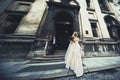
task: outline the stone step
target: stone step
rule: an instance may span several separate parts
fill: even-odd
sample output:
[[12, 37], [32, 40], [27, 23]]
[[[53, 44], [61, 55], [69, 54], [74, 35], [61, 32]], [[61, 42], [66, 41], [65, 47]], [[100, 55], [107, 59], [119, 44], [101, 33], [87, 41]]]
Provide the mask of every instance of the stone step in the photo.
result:
[[67, 51], [65, 50], [55, 50], [56, 53], [65, 53]]
[[64, 57], [59, 58], [55, 57], [49, 58], [45, 57], [47, 58], [42, 57], [44, 58], [40, 57], [42, 58], [39, 57], [31, 59], [34, 61], [46, 61], [59, 60], [64, 60]]
[[44, 61], [36, 61], [34, 60], [30, 63], [50, 63], [59, 62], [63, 62], [65, 60], [56, 60]]
[[65, 55], [45, 55], [47, 56], [43, 56], [43, 58], [58, 58], [65, 57]]
[[66, 55], [45, 55], [47, 56], [37, 57], [32, 59], [32, 63], [41, 63], [46, 62], [44, 63], [51, 62], [49, 63], [53, 62], [57, 62], [64, 61], [64, 56]]
[[[3, 69], [7, 72], [9, 73], [6, 73], [7, 76], [4, 77], [8, 77], [8, 80], [41, 80], [45, 79], [49, 80], [51, 78], [62, 77], [66, 76], [75, 75], [73, 71], [71, 70], [67, 70], [65, 67], [65, 63], [63, 62], [46, 63], [45, 63], [26, 63], [25, 61], [25, 64], [14, 65], [12, 66], [10, 62], [9, 64], [11, 65], [9, 65], [5, 63], [4, 67], [0, 67], [2, 71]], [[101, 57], [89, 58], [85, 58], [83, 59], [84, 73], [87, 73], [97, 71], [109, 69], [120, 67], [119, 61], [120, 63], [120, 58], [119, 56], [117, 57]], [[8, 66], [10, 66], [10, 69], [9, 67], [6, 69], [7, 68], [2, 68], [5, 67], [6, 64], [6, 66], [6, 67]], [[11, 71], [13, 72], [10, 73], [10, 71]], [[14, 73], [13, 71], [14, 69]]]
[[64, 56], [66, 55], [45, 55], [47, 56], [36, 57], [31, 60], [31, 63], [45, 63], [50, 62], [48, 63], [55, 62], [59, 62], [64, 61]]
[[56, 50], [54, 54], [55, 55], [65, 55], [66, 51], [67, 50]]
[[65, 65], [64, 62], [56, 62], [52, 63], [29, 63], [25, 65], [27, 66], [22, 69], [17, 71], [16, 73], [20, 73], [23, 72], [21, 73], [28, 72], [32, 72], [41, 71], [45, 71], [57, 69], [65, 69]]

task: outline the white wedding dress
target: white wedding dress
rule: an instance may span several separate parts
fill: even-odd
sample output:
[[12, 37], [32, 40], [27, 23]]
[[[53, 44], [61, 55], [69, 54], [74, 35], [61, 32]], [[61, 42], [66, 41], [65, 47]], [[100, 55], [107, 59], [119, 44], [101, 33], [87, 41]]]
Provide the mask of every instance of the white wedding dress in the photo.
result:
[[82, 49], [79, 44], [79, 38], [75, 37], [74, 39], [75, 43], [74, 42], [70, 42], [70, 43], [66, 52], [65, 59], [66, 68], [69, 69], [69, 68], [73, 70], [75, 73], [77, 77], [79, 77], [83, 75], [83, 70], [82, 59], [81, 58], [84, 54], [83, 50]]

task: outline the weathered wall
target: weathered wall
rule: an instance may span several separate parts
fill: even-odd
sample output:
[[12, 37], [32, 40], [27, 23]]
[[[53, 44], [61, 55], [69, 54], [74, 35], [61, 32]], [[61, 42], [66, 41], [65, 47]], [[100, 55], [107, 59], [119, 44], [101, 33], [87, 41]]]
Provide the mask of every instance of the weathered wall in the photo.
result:
[[26, 35], [35, 35], [36, 32], [38, 28], [40, 23], [42, 20], [43, 15], [47, 5], [45, 1], [46, 0], [36, 0], [32, 5], [30, 11], [28, 13], [22, 20], [15, 32], [15, 34]]

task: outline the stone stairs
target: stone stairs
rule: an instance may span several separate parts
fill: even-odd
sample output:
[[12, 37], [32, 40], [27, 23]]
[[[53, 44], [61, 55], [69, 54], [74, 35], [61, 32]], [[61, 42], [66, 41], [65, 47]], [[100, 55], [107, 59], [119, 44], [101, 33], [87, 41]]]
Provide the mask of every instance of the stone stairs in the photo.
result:
[[56, 50], [54, 54], [55, 55], [48, 55], [40, 57], [37, 57], [32, 59], [32, 63], [46, 63], [51, 62], [49, 63], [54, 62], [59, 62], [64, 61], [65, 54], [65, 50]]
[[54, 56], [55, 55], [65, 55], [66, 51], [67, 50], [55, 50]]
[[[63, 61], [61, 62], [57, 62], [55, 61], [57, 60], [53, 59], [53, 63], [52, 61], [49, 62], [46, 60], [46, 62], [48, 62], [49, 63], [40, 63], [42, 61], [39, 61], [39, 63], [35, 63], [31, 63], [31, 61], [19, 62], [20, 63], [16, 62], [9, 62], [1, 63], [0, 66], [1, 66], [0, 69], [0, 79], [5, 77], [6, 78], [8, 79], [6, 80], [44, 80], [48, 79], [47, 80], [60, 77], [75, 75], [73, 71], [71, 70], [66, 69], [65, 67], [65, 63]], [[109, 69], [120, 67], [120, 56], [116, 56], [118, 57], [98, 57], [88, 58], [84, 58], [83, 61], [84, 73], [87, 73], [97, 71]], [[57, 55], [47, 55], [49, 56], [45, 56], [45, 58], [50, 58], [50, 60], [53, 58], [55, 58], [57, 56], [61, 57], [60, 58], [65, 56]], [[45, 60], [42, 60], [44, 61], [45, 61]]]

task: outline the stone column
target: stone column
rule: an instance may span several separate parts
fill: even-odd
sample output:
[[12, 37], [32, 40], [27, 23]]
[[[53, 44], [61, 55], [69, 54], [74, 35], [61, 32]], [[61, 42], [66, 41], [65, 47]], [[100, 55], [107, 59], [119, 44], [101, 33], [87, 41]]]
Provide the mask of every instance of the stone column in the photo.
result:
[[99, 5], [98, 0], [93, 0], [93, 5], [94, 3], [96, 15], [98, 19], [98, 23], [99, 23], [102, 35], [101, 37], [104, 38], [110, 38], [110, 36], [106, 25], [103, 17], [104, 17], [101, 12], [100, 6]]
[[35, 0], [35, 1], [32, 5], [30, 10], [27, 15], [23, 18], [15, 32], [15, 34], [22, 35], [35, 35], [36, 32], [38, 28], [40, 23], [41, 23], [44, 12], [47, 6], [46, 2], [44, 1], [46, 0]]
[[[79, 15], [81, 16], [79, 16], [81, 20], [80, 19], [81, 23], [80, 29], [81, 29], [83, 30], [79, 30], [83, 32], [81, 33], [83, 37], [93, 37], [92, 31], [89, 19], [88, 15], [87, 8], [85, 0], [78, 0], [79, 3], [81, 8], [80, 9]], [[86, 31], [88, 31], [88, 34], [86, 34]]]

